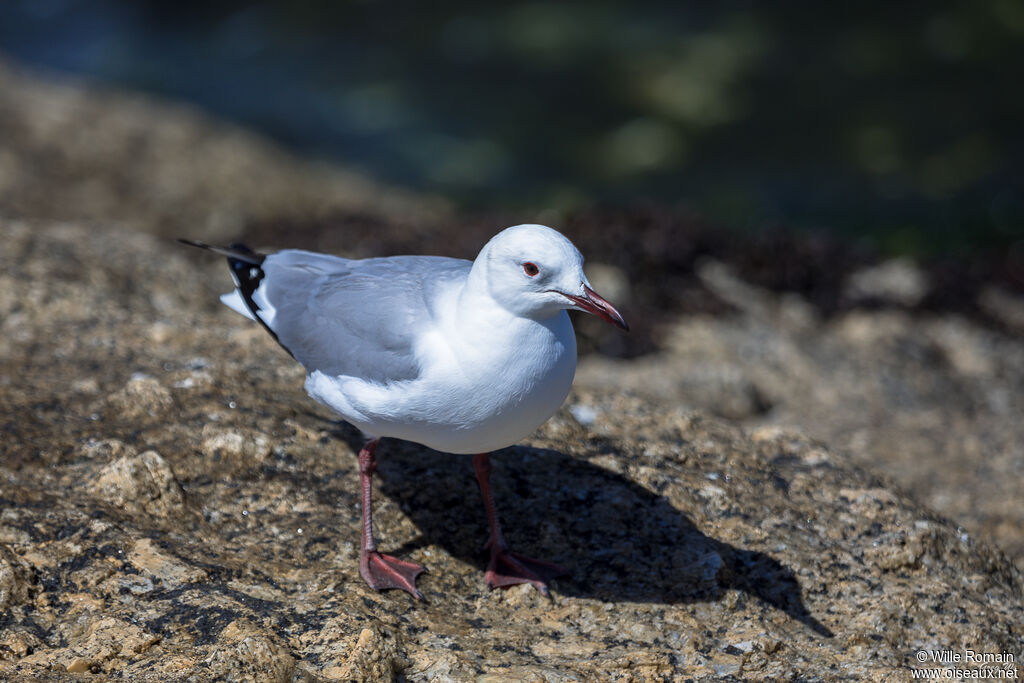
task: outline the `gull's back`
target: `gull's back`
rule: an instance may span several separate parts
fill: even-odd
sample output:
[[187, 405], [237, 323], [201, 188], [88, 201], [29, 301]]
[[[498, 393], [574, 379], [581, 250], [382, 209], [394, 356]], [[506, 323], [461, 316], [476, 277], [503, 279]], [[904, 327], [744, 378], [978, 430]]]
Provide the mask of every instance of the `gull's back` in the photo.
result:
[[[286, 250], [269, 256], [262, 262], [262, 277], [251, 298], [257, 309], [256, 314], [284, 347], [311, 373], [318, 371], [330, 376], [349, 376], [380, 384], [413, 379], [419, 375], [419, 366], [414, 355], [414, 345], [418, 332], [433, 326], [439, 300], [445, 291], [456, 288], [464, 281], [472, 265], [471, 261], [435, 256], [404, 256], [354, 260], [299, 250]], [[225, 303], [239, 312], [252, 317], [240, 289], [224, 297]]]

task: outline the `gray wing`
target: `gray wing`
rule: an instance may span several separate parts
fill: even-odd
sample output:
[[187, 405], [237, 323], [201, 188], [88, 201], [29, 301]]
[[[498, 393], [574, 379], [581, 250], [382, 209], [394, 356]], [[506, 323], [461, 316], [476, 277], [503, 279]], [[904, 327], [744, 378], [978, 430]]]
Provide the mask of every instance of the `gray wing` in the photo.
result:
[[330, 375], [348, 375], [380, 383], [412, 379], [419, 375], [419, 367], [413, 355], [413, 345], [417, 331], [429, 324], [433, 316], [437, 293], [464, 280], [471, 267], [471, 261], [441, 257], [409, 256], [353, 260], [298, 250], [287, 250], [268, 256], [263, 264], [265, 276], [260, 289], [273, 311], [267, 311], [268, 325], [277, 335], [280, 342], [311, 372], [318, 370]]

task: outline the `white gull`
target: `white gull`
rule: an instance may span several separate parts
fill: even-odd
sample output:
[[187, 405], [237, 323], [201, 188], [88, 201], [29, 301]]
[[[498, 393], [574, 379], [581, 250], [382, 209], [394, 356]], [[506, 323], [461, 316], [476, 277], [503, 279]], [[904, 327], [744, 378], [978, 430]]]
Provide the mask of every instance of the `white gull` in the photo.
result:
[[376, 444], [381, 437], [402, 438], [445, 452], [475, 455], [473, 460], [489, 523], [491, 557], [485, 580], [490, 588], [528, 582], [547, 595], [547, 580], [565, 572], [559, 566], [509, 551], [502, 537], [489, 484], [488, 452], [511, 445], [533, 432], [558, 409], [569, 392], [576, 366], [576, 341], [567, 308], [591, 312], [624, 329], [629, 329], [617, 309], [593, 291], [583, 271], [583, 256], [565, 236], [542, 225], [522, 225], [504, 229], [487, 243], [474, 261], [432, 256], [402, 256], [355, 260], [294, 249], [263, 256], [239, 244], [224, 248], [180, 240], [227, 256], [236, 289], [221, 297], [226, 306], [262, 324], [307, 371], [306, 392], [363, 431], [370, 438], [359, 454], [363, 504], [363, 533], [360, 571], [372, 589], [400, 588], [422, 599], [414, 581], [424, 567], [377, 552], [372, 532], [371, 485]]

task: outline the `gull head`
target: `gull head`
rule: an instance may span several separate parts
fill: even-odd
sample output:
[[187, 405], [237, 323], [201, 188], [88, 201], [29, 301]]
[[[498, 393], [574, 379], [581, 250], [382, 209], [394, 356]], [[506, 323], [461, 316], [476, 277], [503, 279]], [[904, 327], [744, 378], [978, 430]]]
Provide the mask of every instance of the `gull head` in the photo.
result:
[[482, 266], [487, 289], [493, 300], [516, 315], [541, 320], [567, 309], [579, 310], [594, 314], [626, 331], [629, 327], [619, 312], [606, 300], [593, 290], [583, 271], [583, 257], [577, 248], [562, 234], [548, 227], [534, 224], [525, 224], [508, 228], [495, 235], [482, 250], [474, 267]]

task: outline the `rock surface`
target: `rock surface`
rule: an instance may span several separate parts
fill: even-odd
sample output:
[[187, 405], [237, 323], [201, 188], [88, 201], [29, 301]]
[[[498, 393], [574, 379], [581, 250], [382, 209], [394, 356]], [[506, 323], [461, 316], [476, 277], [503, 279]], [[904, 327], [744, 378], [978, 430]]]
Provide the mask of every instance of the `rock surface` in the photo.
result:
[[300, 160], [263, 138], [238, 127], [211, 119], [195, 108], [122, 91], [82, 84], [71, 79], [40, 78], [0, 61], [0, 213], [9, 217], [47, 218], [53, 220], [98, 220], [165, 236], [200, 235], [211, 241], [232, 241], [252, 220], [283, 221], [320, 217], [343, 211], [374, 219], [438, 218], [450, 212], [445, 201], [383, 187], [353, 172]]
[[[994, 547], [926, 510], [883, 480], [797, 432], [766, 426], [749, 433], [689, 410], [599, 389], [582, 389], [537, 435], [495, 457], [495, 485], [509, 539], [516, 548], [573, 567], [572, 576], [554, 581], [552, 602], [525, 586], [490, 593], [482, 586], [484, 523], [467, 458], [432, 453], [412, 444], [385, 440], [379, 451], [377, 526], [383, 548], [429, 566], [421, 582], [425, 605], [396, 592], [374, 593], [358, 578], [358, 434], [304, 396], [300, 370], [260, 329], [215, 303], [228, 278], [217, 265], [149, 236], [72, 225], [0, 220], [0, 412], [4, 417], [0, 526], [0, 677], [54, 679], [105, 673], [134, 680], [547, 680], [906, 679], [921, 649], [1024, 654], [1024, 583], [1019, 570]], [[774, 405], [779, 397], [755, 382], [760, 399]], [[725, 383], [721, 391], [749, 392], [743, 382]]]
[[[824, 320], [799, 297], [773, 293], [745, 282], [721, 263], [707, 263], [699, 271], [700, 278], [717, 296], [735, 306], [735, 312], [722, 315], [689, 315], [666, 324], [663, 352], [632, 361], [619, 361], [593, 356], [584, 360], [577, 375], [577, 386], [596, 387], [619, 386], [656, 401], [688, 406], [741, 422], [749, 429], [771, 424], [796, 426], [874, 471], [886, 473], [930, 507], [958, 521], [968, 533], [992, 538], [1024, 569], [1024, 506], [1019, 495], [1024, 485], [1024, 411], [1024, 339], [1011, 331], [983, 327], [961, 316], [895, 309], [853, 310]], [[1011, 312], [1023, 303], [1004, 293], [999, 305]]]

